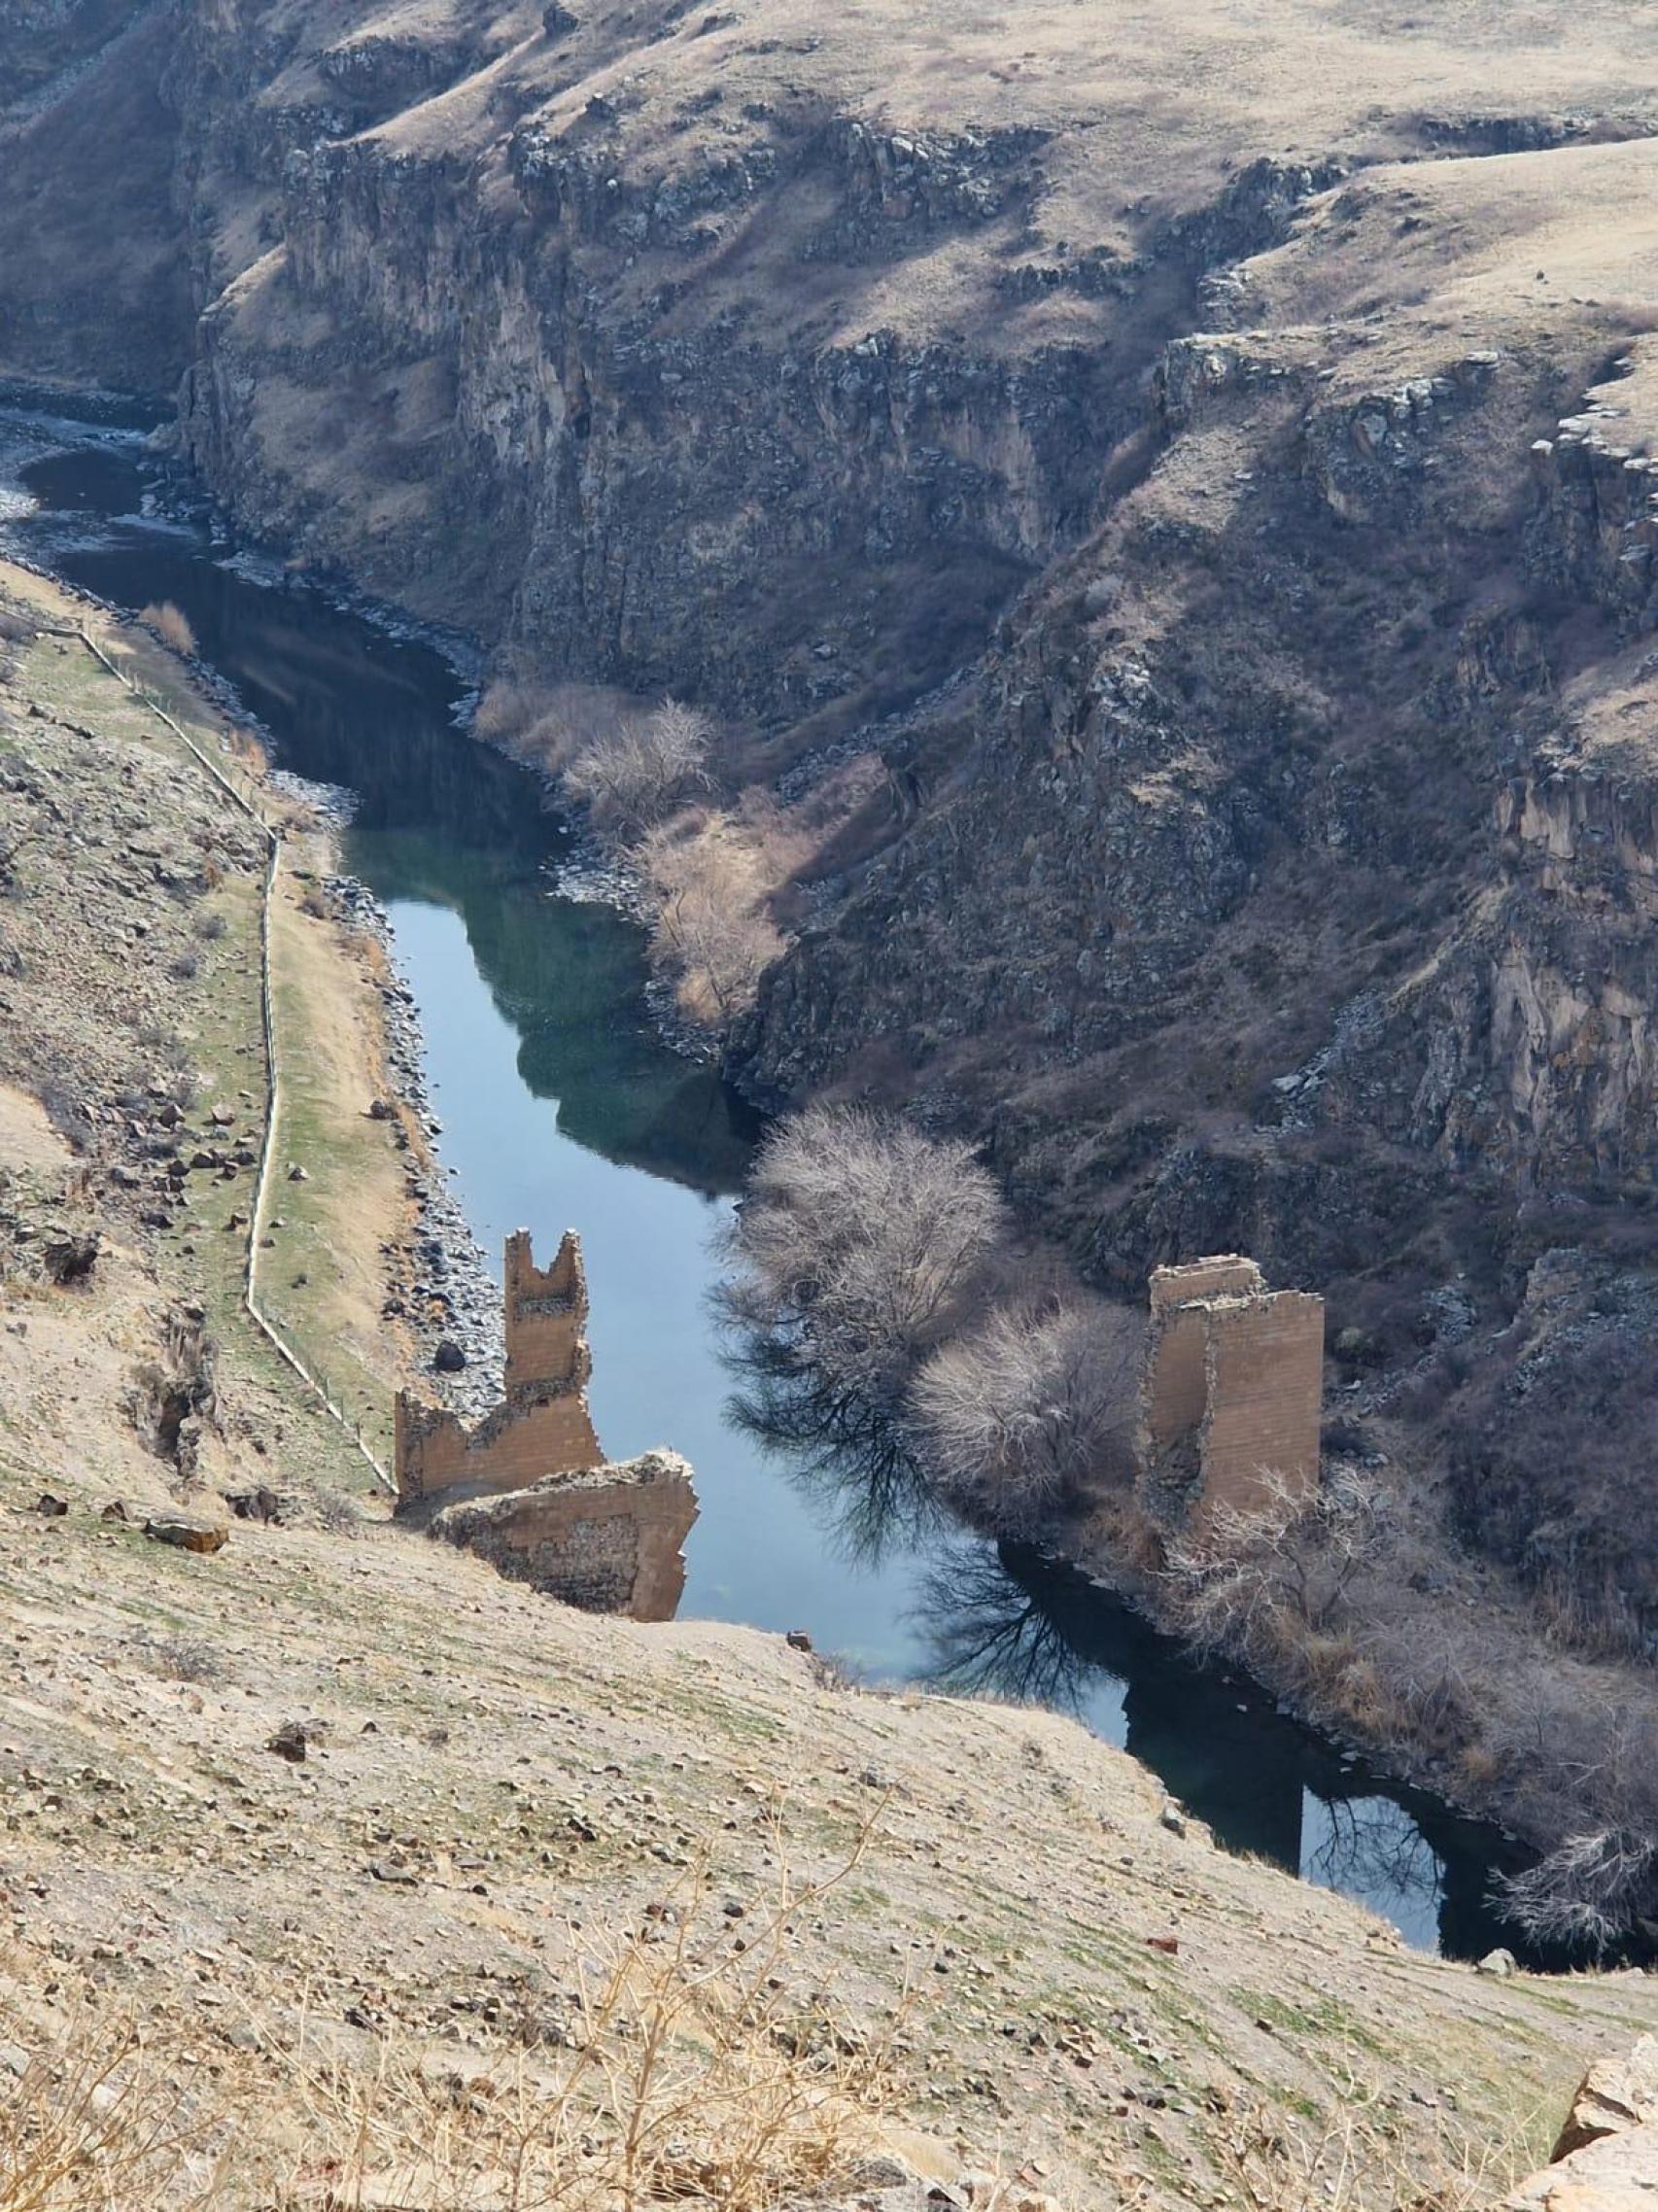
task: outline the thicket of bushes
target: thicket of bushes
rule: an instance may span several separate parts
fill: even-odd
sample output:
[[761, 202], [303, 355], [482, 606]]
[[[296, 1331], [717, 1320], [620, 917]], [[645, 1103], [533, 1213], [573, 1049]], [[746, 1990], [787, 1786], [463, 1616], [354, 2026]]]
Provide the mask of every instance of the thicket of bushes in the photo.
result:
[[1030, 1256], [1019, 1252], [1009, 1214], [992, 1179], [968, 1147], [850, 1107], [813, 1106], [781, 1126], [765, 1143], [735, 1234], [736, 1274], [727, 1294], [735, 1316], [767, 1339], [773, 1368], [792, 1375], [812, 1401], [844, 1409], [848, 1396], [900, 1439], [931, 1490], [980, 1527], [1004, 1538], [1041, 1536], [1092, 1485], [1129, 1480], [1140, 1328], [1127, 1312], [1072, 1286], [1030, 1287]]
[[783, 808], [761, 792], [749, 792], [729, 808], [711, 803], [709, 761], [715, 727], [703, 711], [669, 697], [648, 709], [616, 694], [577, 687], [555, 689], [506, 682], [490, 687], [476, 715], [478, 732], [556, 778], [566, 798], [581, 808], [599, 840], [631, 863], [650, 895], [652, 962], [674, 978], [681, 1011], [709, 1029], [722, 1032], [752, 1003], [763, 972], [784, 950], [785, 939], [773, 912], [777, 892], [808, 847]]

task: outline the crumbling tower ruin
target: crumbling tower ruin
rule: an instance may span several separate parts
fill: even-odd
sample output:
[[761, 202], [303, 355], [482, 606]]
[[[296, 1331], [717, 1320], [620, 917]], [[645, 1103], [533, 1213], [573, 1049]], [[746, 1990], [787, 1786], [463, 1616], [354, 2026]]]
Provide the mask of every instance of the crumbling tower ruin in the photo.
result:
[[465, 1484], [468, 1498], [520, 1489], [548, 1476], [595, 1469], [604, 1460], [585, 1399], [592, 1362], [585, 1334], [588, 1303], [579, 1238], [568, 1231], [549, 1269], [535, 1268], [530, 1233], [519, 1229], [506, 1240], [504, 1262], [505, 1394], [501, 1403], [469, 1433], [454, 1413], [426, 1406], [399, 1391], [396, 1406], [395, 1469], [400, 1504]]
[[1245, 1511], [1261, 1502], [1268, 1478], [1284, 1484], [1293, 1495], [1311, 1495], [1318, 1482], [1323, 1376], [1324, 1306], [1320, 1296], [1296, 1291], [1269, 1292], [1257, 1262], [1239, 1255], [1222, 1255], [1152, 1272], [1151, 1316], [1142, 1390], [1141, 1497], [1150, 1514], [1163, 1525], [1200, 1530], [1221, 1504]]
[[[585, 1332], [589, 1307], [585, 1272], [579, 1239], [573, 1231], [566, 1231], [550, 1268], [535, 1268], [530, 1232], [521, 1228], [507, 1237], [504, 1249], [504, 1294], [505, 1387], [508, 1400], [518, 1393], [575, 1393], [586, 1417], [585, 1393], [593, 1365]], [[584, 1433], [597, 1446], [589, 1421]]]
[[550, 1267], [537, 1270], [527, 1230], [510, 1235], [504, 1249], [505, 1392], [501, 1402], [470, 1431], [451, 1412], [397, 1395], [395, 1469], [399, 1512], [420, 1508], [430, 1535], [480, 1554], [502, 1573], [573, 1606], [656, 1622], [674, 1617], [685, 1583], [684, 1541], [698, 1514], [691, 1470], [679, 1455], [661, 1449], [621, 1464], [604, 1463], [586, 1401], [592, 1363], [585, 1332], [589, 1304], [579, 1240], [568, 1231]]

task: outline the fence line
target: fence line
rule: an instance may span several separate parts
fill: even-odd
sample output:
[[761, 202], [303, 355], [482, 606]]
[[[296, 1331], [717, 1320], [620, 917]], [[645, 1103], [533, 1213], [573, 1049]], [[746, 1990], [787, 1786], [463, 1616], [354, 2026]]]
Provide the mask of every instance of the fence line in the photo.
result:
[[211, 778], [259, 827], [266, 846], [259, 913], [261, 1022], [267, 1077], [267, 1102], [244, 1262], [242, 1303], [249, 1316], [284, 1361], [347, 1434], [386, 1492], [396, 1495], [393, 1475], [364, 1440], [360, 1428], [259, 1306], [257, 1281], [259, 1239], [265, 1213], [280, 1108], [280, 1063], [277, 1050], [271, 943], [271, 916], [280, 865], [281, 836], [261, 812], [155, 698], [144, 690], [109, 657], [83, 626], [74, 633], [103, 667], [154, 714], [188, 749]]

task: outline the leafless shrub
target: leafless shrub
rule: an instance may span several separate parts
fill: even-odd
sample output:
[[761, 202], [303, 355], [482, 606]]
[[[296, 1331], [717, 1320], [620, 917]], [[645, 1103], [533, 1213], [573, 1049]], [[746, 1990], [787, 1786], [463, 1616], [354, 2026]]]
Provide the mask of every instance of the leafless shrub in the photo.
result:
[[1337, 1462], [1309, 1496], [1272, 1470], [1262, 1470], [1258, 1503], [1243, 1509], [1226, 1503], [1216, 1504], [1202, 1528], [1170, 1538], [1166, 1573], [1184, 1632], [1202, 1649], [1249, 1655], [1269, 1623], [1287, 1616], [1299, 1630], [1324, 1635], [1342, 1611], [1356, 1583], [1378, 1565], [1390, 1537], [1385, 1492], [1373, 1478], [1350, 1463]]
[[1209, 2137], [1230, 2199], [1251, 2212], [1363, 2212], [1379, 2202], [1412, 2207], [1414, 2212], [1469, 2212], [1492, 2203], [1537, 2163], [1537, 2152], [1519, 2131], [1510, 2141], [1464, 2130], [1447, 2121], [1433, 2154], [1425, 2159], [1418, 2148], [1404, 2149], [1376, 2091], [1361, 2091], [1355, 2083], [1348, 2101], [1323, 2121], [1308, 2123], [1252, 2098], [1228, 2109]]
[[147, 604], [141, 610], [139, 620], [155, 631], [171, 649], [186, 657], [194, 657], [198, 648], [193, 628], [181, 608], [171, 601]]
[[187, 948], [179, 952], [169, 964], [169, 975], [175, 982], [188, 983], [195, 980], [199, 972], [199, 954]]
[[471, 720], [476, 735], [490, 743], [505, 743], [515, 740], [528, 728], [550, 695], [547, 689], [513, 677], [501, 677], [488, 684], [481, 694]]
[[669, 698], [646, 716], [627, 719], [589, 742], [565, 771], [565, 788], [570, 797], [586, 808], [595, 825], [604, 834], [625, 843], [637, 838], [673, 812], [690, 793], [706, 781], [705, 768], [713, 725], [703, 711]]
[[636, 855], [659, 901], [652, 930], [652, 958], [677, 972], [679, 1005], [695, 1019], [721, 1029], [752, 1004], [762, 974], [783, 952], [784, 940], [766, 907], [768, 888], [761, 847], [733, 817], [719, 814], [682, 818], [647, 833]]
[[967, 1516], [1008, 1538], [1036, 1535], [1056, 1506], [1088, 1486], [1121, 1488], [1132, 1481], [1141, 1330], [1125, 1310], [1096, 1299], [1069, 1300], [1031, 1311], [1002, 1309], [934, 1352], [917, 1376], [910, 1398], [910, 1419], [921, 1464], [940, 1494]]
[[1580, 1689], [1560, 1679], [1557, 1666], [1542, 1664], [1488, 1725], [1487, 1748], [1510, 1781], [1509, 1806], [1525, 1830], [1567, 1837], [1536, 1867], [1503, 1883], [1510, 1909], [1528, 1935], [1601, 1952], [1640, 1918], [1658, 1918], [1658, 1722], [1644, 1701], [1588, 1700]]
[[138, 2029], [129, 2025], [111, 2031], [100, 2022], [83, 2018], [28, 2057], [22, 2074], [0, 2099], [0, 2205], [8, 2212], [109, 2212], [115, 2207], [165, 2204], [182, 2212], [202, 2212], [222, 2199], [224, 2173], [213, 2145], [223, 2142], [224, 2128], [190, 2094], [204, 2069], [175, 2050], [155, 2056]]
[[1640, 1918], [1649, 1918], [1658, 1906], [1658, 1834], [1616, 1826], [1571, 1836], [1529, 1871], [1502, 1879], [1507, 1911], [1530, 1939], [1542, 1944], [1574, 1946], [1600, 1955]]
[[210, 1644], [197, 1639], [145, 1633], [131, 1639], [129, 1648], [137, 1662], [158, 1676], [195, 1685], [224, 1681], [226, 1671], [219, 1652]]
[[315, 1502], [316, 1515], [320, 1526], [329, 1533], [351, 1539], [358, 1538], [363, 1532], [364, 1520], [361, 1505], [344, 1492], [326, 1491], [319, 1494]]
[[706, 1864], [658, 1904], [643, 1926], [613, 1941], [578, 1975], [574, 2006], [555, 2044], [566, 2054], [557, 2067], [507, 2059], [463, 2084], [421, 2065], [418, 2054], [389, 2047], [372, 2070], [338, 2057], [297, 2065], [309, 2166], [326, 2165], [337, 2205], [384, 2201], [448, 2207], [486, 2199], [503, 2212], [559, 2212], [687, 2202], [758, 2207], [839, 2197], [873, 2146], [878, 2118], [890, 2100], [889, 2037], [872, 2036], [840, 2020], [821, 1998], [803, 2009], [784, 1993], [783, 1962], [791, 1925], [819, 1903], [863, 1854], [862, 1839], [844, 1867], [821, 1884], [795, 1889], [785, 1876], [736, 1952], [723, 1918], [712, 1910]]
[[561, 775], [580, 753], [615, 730], [626, 714], [621, 696], [592, 687], [545, 684], [509, 677], [498, 679], [485, 690], [473, 716], [473, 729], [485, 742], [549, 775]]
[[762, 1326], [798, 1325], [810, 1337], [812, 1355], [838, 1383], [891, 1400], [903, 1389], [921, 1358], [961, 1319], [988, 1254], [1006, 1232], [1006, 1212], [992, 1180], [965, 1143], [935, 1138], [852, 1107], [812, 1106], [775, 1131], [762, 1149], [734, 1240], [742, 1273], [732, 1293], [738, 1314]]
[[205, 942], [217, 942], [225, 936], [228, 926], [225, 915], [215, 909], [207, 909], [198, 913], [193, 923], [194, 932], [198, 938]]

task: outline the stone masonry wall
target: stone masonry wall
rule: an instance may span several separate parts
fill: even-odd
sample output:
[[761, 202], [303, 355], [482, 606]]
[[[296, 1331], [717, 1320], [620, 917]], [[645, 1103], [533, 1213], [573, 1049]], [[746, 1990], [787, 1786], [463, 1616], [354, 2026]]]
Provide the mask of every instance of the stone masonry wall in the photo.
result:
[[504, 1255], [505, 1388], [509, 1400], [517, 1389], [557, 1383], [583, 1391], [591, 1377], [591, 1358], [585, 1338], [588, 1303], [580, 1242], [573, 1232], [566, 1232], [552, 1265], [543, 1271], [535, 1266], [530, 1233], [520, 1229], [507, 1238]]
[[518, 1490], [552, 1475], [596, 1468], [604, 1459], [584, 1395], [591, 1372], [591, 1357], [585, 1336], [588, 1302], [579, 1239], [568, 1232], [550, 1268], [536, 1269], [528, 1231], [509, 1236], [505, 1250], [506, 1393], [501, 1404], [471, 1430], [445, 1409], [425, 1406], [400, 1392], [396, 1404], [395, 1469], [400, 1504], [465, 1485], [471, 1495]]
[[1245, 1296], [1265, 1290], [1261, 1270], [1253, 1261], [1231, 1255], [1153, 1271], [1150, 1285], [1156, 1374], [1155, 1388], [1148, 1390], [1145, 1416], [1150, 1449], [1160, 1457], [1179, 1451], [1184, 1441], [1190, 1441], [1194, 1473], [1194, 1447], [1206, 1407], [1209, 1330], [1204, 1300], [1223, 1296]]
[[399, 1501], [407, 1502], [464, 1485], [473, 1494], [519, 1489], [551, 1474], [592, 1469], [604, 1457], [582, 1394], [576, 1390], [500, 1407], [473, 1431], [448, 1410], [425, 1407], [399, 1393], [396, 1414], [395, 1464]]
[[1206, 1410], [1198, 1443], [1202, 1479], [1199, 1511], [1206, 1516], [1222, 1503], [1245, 1511], [1260, 1503], [1263, 1475], [1276, 1475], [1299, 1495], [1316, 1488], [1319, 1471], [1324, 1345], [1324, 1303], [1315, 1294], [1283, 1292], [1248, 1299], [1218, 1302], [1209, 1311], [1206, 1353]]
[[1246, 1511], [1261, 1498], [1268, 1477], [1285, 1482], [1297, 1494], [1310, 1492], [1318, 1481], [1323, 1365], [1323, 1299], [1309, 1293], [1266, 1291], [1259, 1266], [1245, 1258], [1230, 1254], [1156, 1271], [1151, 1280], [1151, 1325], [1142, 1386], [1141, 1496], [1148, 1512], [1166, 1525], [1201, 1529], [1220, 1505]]
[[488, 1558], [501, 1573], [582, 1609], [629, 1614], [641, 1622], [673, 1618], [686, 1579], [682, 1546], [698, 1511], [689, 1468], [677, 1454], [658, 1451], [627, 1463], [603, 1467], [586, 1473], [553, 1478], [503, 1497], [447, 1506], [433, 1518], [430, 1534]]
[[592, 1362], [585, 1334], [588, 1301], [579, 1240], [568, 1232], [550, 1268], [536, 1269], [528, 1231], [509, 1236], [504, 1255], [505, 1398], [471, 1430], [446, 1410], [420, 1404], [403, 1392], [397, 1399], [395, 1466], [400, 1511], [427, 1502], [429, 1533], [489, 1558], [502, 1573], [583, 1609], [630, 1614], [642, 1622], [673, 1618], [686, 1578], [682, 1545], [698, 1512], [689, 1466], [676, 1454], [660, 1450], [619, 1465], [604, 1464], [585, 1397]]

